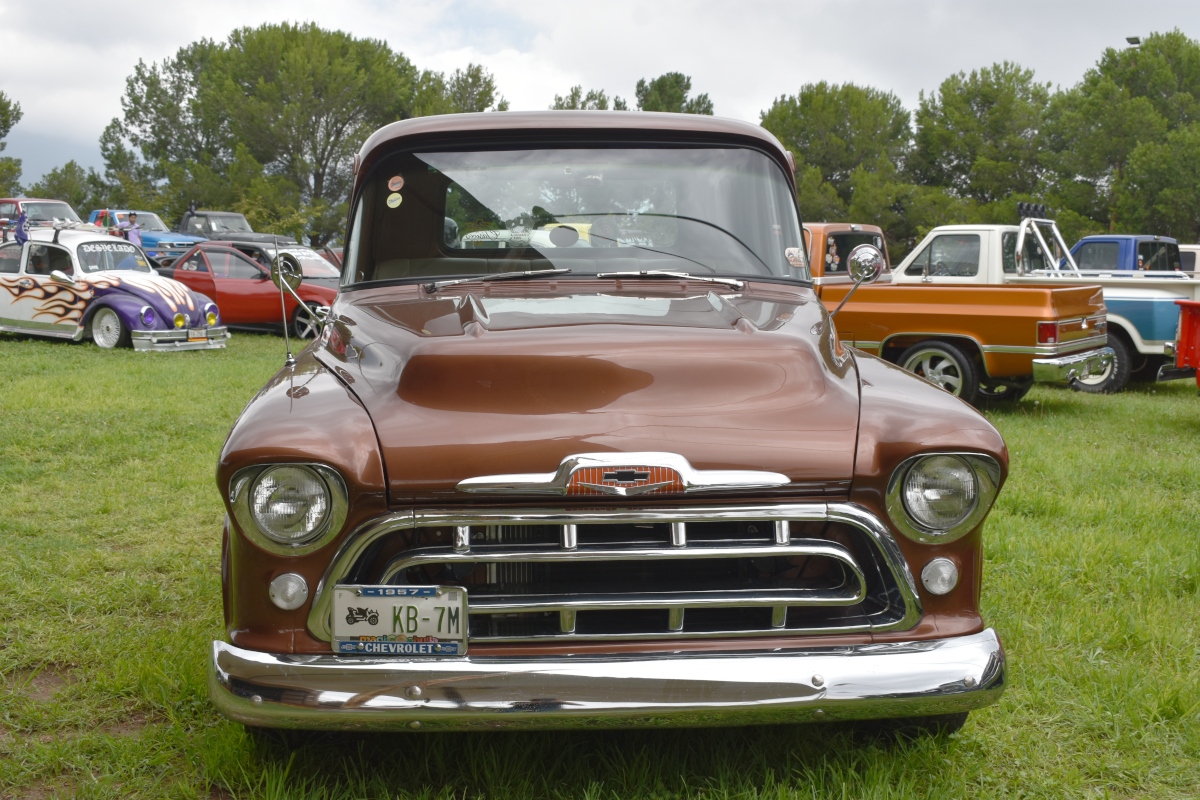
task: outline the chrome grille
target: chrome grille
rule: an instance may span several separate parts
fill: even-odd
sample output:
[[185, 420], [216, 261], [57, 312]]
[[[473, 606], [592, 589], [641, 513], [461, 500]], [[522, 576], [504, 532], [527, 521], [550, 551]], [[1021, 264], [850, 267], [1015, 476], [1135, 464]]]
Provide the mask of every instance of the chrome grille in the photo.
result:
[[343, 546], [317, 590], [309, 629], [328, 640], [328, 586], [339, 583], [464, 585], [469, 595], [469, 638], [474, 642], [688, 638], [864, 632], [910, 628], [921, 615], [913, 579], [886, 527], [864, 509], [848, 504], [796, 504], [792, 505], [671, 509], [593, 509], [582, 511], [511, 510], [413, 513], [407, 520], [400, 514], [359, 531]]

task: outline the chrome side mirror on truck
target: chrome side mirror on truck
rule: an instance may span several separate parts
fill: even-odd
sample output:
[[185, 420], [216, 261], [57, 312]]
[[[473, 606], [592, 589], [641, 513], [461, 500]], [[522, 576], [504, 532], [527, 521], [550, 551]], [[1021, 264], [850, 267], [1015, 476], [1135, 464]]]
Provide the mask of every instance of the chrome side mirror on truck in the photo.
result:
[[855, 280], [854, 284], [843, 299], [830, 315], [832, 319], [848, 301], [860, 285], [876, 281], [882, 274], [887, 264], [881, 250], [871, 244], [861, 244], [852, 249], [847, 259], [849, 275]]

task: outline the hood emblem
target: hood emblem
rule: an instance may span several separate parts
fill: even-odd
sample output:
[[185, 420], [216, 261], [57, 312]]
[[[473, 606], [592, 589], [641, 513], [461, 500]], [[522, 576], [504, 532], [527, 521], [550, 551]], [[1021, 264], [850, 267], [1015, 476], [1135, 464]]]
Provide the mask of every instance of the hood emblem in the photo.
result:
[[779, 473], [743, 470], [696, 470], [683, 455], [661, 452], [637, 453], [594, 453], [573, 455], [563, 459], [556, 472], [544, 473], [482, 476], [461, 481], [457, 487], [461, 492], [488, 494], [527, 494], [585, 496], [633, 496], [653, 494], [668, 495], [773, 488], [789, 485], [789, 478]]

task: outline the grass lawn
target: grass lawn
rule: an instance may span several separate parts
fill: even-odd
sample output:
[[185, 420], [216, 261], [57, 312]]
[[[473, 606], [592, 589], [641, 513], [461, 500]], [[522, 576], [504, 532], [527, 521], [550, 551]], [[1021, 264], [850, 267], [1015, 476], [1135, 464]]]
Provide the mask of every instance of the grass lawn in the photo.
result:
[[282, 363], [283, 341], [273, 336], [236, 335], [225, 352], [145, 354], [0, 336], [0, 796], [115, 798], [369, 798], [400, 797], [724, 798], [1200, 797], [1200, 402], [1192, 382], [1145, 386], [1112, 398], [1039, 387], [1013, 410], [991, 414], [1012, 448], [1013, 474], [988, 522], [985, 612], [1006, 643], [1011, 681], [1001, 704], [975, 713], [958, 735], [894, 745], [860, 740], [848, 726], [828, 725], [698, 731], [317, 736], [295, 753], [259, 747], [207, 705], [204, 669], [210, 639], [222, 636], [218, 565], [222, 509], [213, 480], [216, 454], [240, 408]]

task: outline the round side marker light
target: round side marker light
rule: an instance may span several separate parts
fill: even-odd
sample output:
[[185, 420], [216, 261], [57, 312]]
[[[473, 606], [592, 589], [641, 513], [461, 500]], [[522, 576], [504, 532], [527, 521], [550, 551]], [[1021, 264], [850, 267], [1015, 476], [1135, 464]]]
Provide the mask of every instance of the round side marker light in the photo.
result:
[[947, 558], [939, 557], [928, 562], [921, 572], [922, 583], [929, 592], [935, 595], [945, 595], [952, 591], [957, 585], [959, 578], [959, 572], [954, 562]]
[[284, 610], [294, 610], [299, 608], [307, 601], [309, 594], [307, 583], [303, 577], [294, 573], [285, 573], [274, 578], [269, 585], [269, 595], [273, 604]]

